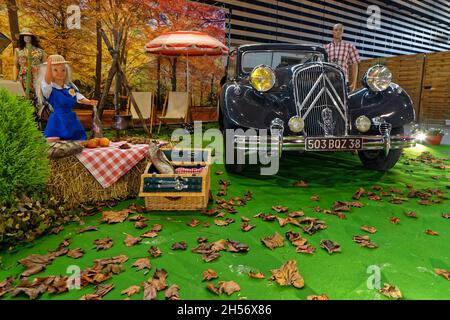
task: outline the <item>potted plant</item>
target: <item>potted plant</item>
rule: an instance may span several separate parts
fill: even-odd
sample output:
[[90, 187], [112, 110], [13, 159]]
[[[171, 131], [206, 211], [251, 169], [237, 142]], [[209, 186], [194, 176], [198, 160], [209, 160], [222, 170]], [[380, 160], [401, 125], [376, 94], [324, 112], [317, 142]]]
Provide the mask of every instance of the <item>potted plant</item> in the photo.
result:
[[436, 145], [440, 145], [442, 138], [444, 135], [444, 130], [439, 128], [431, 128], [426, 131], [426, 135], [425, 142], [429, 144]]

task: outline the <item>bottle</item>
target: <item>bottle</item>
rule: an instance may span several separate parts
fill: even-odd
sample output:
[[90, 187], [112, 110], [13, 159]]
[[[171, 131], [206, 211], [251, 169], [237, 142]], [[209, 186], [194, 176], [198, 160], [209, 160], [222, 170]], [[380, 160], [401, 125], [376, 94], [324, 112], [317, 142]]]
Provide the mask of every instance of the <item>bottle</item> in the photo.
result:
[[102, 125], [100, 120], [98, 116], [97, 110], [97, 106], [95, 105], [93, 108], [93, 113], [92, 124], [91, 128], [90, 139], [103, 137], [102, 130]]

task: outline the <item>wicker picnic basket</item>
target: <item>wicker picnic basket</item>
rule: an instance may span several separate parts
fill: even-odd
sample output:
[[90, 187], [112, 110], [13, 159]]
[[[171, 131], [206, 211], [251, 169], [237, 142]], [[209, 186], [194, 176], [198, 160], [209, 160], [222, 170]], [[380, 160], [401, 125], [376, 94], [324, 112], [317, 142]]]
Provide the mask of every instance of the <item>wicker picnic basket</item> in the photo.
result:
[[[152, 164], [150, 160], [144, 172], [141, 176], [141, 183], [139, 196], [144, 197], [147, 210], [197, 210], [206, 208], [210, 197], [210, 177], [211, 149], [162, 149], [174, 167], [195, 168], [203, 168], [200, 173], [190, 173], [158, 174]], [[174, 150], [179, 156], [174, 157]]]

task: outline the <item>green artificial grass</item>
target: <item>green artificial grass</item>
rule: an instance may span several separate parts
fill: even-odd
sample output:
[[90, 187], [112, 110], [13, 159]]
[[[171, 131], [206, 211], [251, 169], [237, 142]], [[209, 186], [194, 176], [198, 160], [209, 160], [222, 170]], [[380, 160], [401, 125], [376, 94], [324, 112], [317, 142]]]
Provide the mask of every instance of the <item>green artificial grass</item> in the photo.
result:
[[[360, 186], [372, 192], [372, 186], [378, 185], [387, 190], [392, 187], [406, 191], [406, 184], [412, 184], [415, 189], [440, 188], [448, 197], [449, 171], [435, 168], [431, 165], [407, 161], [404, 157], [390, 172], [382, 173], [363, 169], [357, 156], [349, 153], [321, 154], [304, 154], [292, 153], [284, 155], [278, 176], [260, 176], [257, 168], [250, 168], [242, 176], [228, 175], [222, 165], [213, 165], [212, 170], [226, 172], [220, 176], [213, 174], [211, 188], [214, 196], [219, 189], [218, 179], [226, 179], [231, 182], [226, 199], [243, 195], [248, 190], [253, 191], [253, 198], [235, 214], [226, 214], [225, 218], [232, 217], [237, 221], [225, 227], [214, 226], [214, 217], [203, 215], [196, 211], [184, 212], [144, 212], [149, 227], [138, 231], [131, 221], [109, 225], [100, 223], [101, 214], [83, 218], [85, 225], [72, 223], [57, 235], [47, 235], [16, 251], [1, 253], [0, 281], [10, 276], [17, 276], [25, 270], [17, 261], [31, 254], [44, 254], [57, 248], [59, 243], [69, 236], [72, 240], [69, 249], [80, 247], [86, 251], [81, 259], [72, 259], [66, 256], [58, 257], [43, 271], [29, 278], [69, 274], [65, 272], [70, 265], [76, 265], [83, 269], [91, 267], [94, 259], [105, 258], [123, 254], [130, 258], [125, 264], [125, 271], [107, 280], [105, 284], [114, 283], [115, 288], [102, 299], [125, 299], [119, 292], [133, 285], [139, 285], [151, 277], [156, 269], [163, 268], [168, 272], [167, 285], [177, 284], [180, 288], [180, 299], [304, 299], [311, 294], [327, 294], [330, 299], [387, 299], [374, 289], [367, 286], [369, 266], [380, 267], [381, 282], [397, 286], [405, 299], [450, 299], [450, 282], [443, 277], [435, 274], [434, 269], [450, 269], [450, 220], [442, 218], [442, 214], [450, 212], [449, 200], [428, 206], [418, 204], [418, 198], [412, 198], [400, 205], [390, 204], [386, 196], [382, 202], [369, 200], [365, 195], [359, 200], [366, 205], [362, 208], [352, 208], [345, 220], [313, 210], [315, 206], [330, 210], [334, 201], [352, 201], [352, 195]], [[280, 227], [277, 221], [268, 222], [252, 217], [260, 212], [272, 213], [285, 217], [284, 213], [277, 213], [270, 208], [275, 205], [289, 206], [289, 211], [304, 210], [305, 216], [317, 217], [326, 222], [329, 227], [311, 236], [304, 233], [299, 227], [291, 225]], [[221, 257], [209, 263], [204, 262], [201, 255], [190, 251], [197, 245], [197, 237], [206, 237], [210, 242], [225, 239], [236, 240], [250, 245], [249, 253], [221, 252]], [[288, 230], [302, 233], [317, 250], [313, 255], [296, 253], [294, 246], [286, 240], [284, 247], [270, 250], [261, 243], [261, 238], [279, 232], [283, 237]], [[296, 260], [298, 269], [305, 282], [305, 288], [283, 287], [268, 279], [272, 271], [291, 259]], [[215, 270], [220, 277], [209, 282], [216, 284], [220, 281], [236, 281], [242, 290], [230, 296], [224, 294], [217, 296], [206, 289], [207, 282], [202, 282], [202, 273], [209, 268]], [[146, 239], [133, 247], [126, 247], [123, 242], [127, 234], [137, 237], [155, 223], [163, 224], [163, 229], [156, 238]], [[424, 151], [429, 151], [439, 158], [449, 158], [450, 146], [430, 147], [420, 145], [406, 152], [407, 157], [414, 158]], [[79, 299], [82, 295], [94, 292], [95, 288], [91, 286], [57, 295], [43, 294], [40, 299]], [[321, 239], [329, 239], [340, 243], [343, 252], [330, 255], [318, 245]], [[150, 257], [152, 268], [148, 274], [131, 267], [136, 258]], [[361, 247], [351, 239], [356, 235], [369, 235], [372, 242], [378, 245], [377, 250]], [[114, 242], [112, 249], [97, 251], [93, 247], [92, 240], [111, 237]], [[257, 225], [250, 232], [240, 231], [241, 215], [251, 219], [250, 224]], [[132, 202], [143, 205], [142, 199], [132, 199], [121, 203], [112, 210], [126, 209]], [[184, 240], [189, 245], [186, 251], [170, 250], [172, 244]], [[162, 256], [153, 259], [147, 251], [153, 245], [161, 248]], [[98, 226], [99, 231], [77, 234], [76, 229], [92, 225]], [[247, 276], [248, 271], [262, 271], [267, 279], [254, 279]], [[374, 235], [360, 230], [361, 225], [375, 226], [378, 230]], [[293, 183], [302, 179], [310, 185], [305, 188], [294, 187]], [[417, 211], [417, 219], [406, 217], [404, 212]], [[186, 226], [193, 218], [201, 222], [197, 227]], [[439, 232], [438, 237], [425, 234], [426, 228]], [[28, 299], [23, 294], [14, 298], [7, 294], [3, 299]], [[394, 226], [388, 217], [400, 217], [400, 222]], [[130, 299], [142, 299], [143, 287], [140, 292]], [[311, 195], [320, 195], [320, 201], [311, 201]], [[164, 291], [158, 292], [158, 299], [164, 299]], [[210, 228], [202, 226], [205, 221], [209, 222]]]

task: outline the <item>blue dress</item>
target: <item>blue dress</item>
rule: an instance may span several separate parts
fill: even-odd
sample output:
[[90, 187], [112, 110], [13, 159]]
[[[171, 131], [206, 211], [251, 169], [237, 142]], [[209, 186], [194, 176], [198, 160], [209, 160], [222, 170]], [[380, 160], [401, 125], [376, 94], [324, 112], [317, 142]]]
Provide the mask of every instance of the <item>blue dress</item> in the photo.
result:
[[60, 89], [53, 87], [50, 95], [47, 100], [52, 106], [54, 110], [51, 114], [48, 120], [44, 133], [45, 137], [60, 137], [61, 140], [87, 140], [86, 134], [81, 123], [76, 114], [76, 113], [72, 111], [78, 101], [76, 96], [77, 90], [74, 86], [70, 85], [70, 87]]

